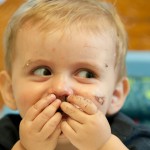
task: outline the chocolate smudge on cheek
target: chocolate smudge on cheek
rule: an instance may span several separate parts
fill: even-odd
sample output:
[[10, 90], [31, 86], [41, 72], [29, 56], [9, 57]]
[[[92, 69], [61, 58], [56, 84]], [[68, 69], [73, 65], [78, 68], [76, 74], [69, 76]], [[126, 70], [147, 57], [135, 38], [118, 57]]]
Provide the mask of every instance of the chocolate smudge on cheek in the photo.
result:
[[105, 97], [101, 96], [94, 96], [95, 100], [102, 105], [103, 105], [105, 101]]

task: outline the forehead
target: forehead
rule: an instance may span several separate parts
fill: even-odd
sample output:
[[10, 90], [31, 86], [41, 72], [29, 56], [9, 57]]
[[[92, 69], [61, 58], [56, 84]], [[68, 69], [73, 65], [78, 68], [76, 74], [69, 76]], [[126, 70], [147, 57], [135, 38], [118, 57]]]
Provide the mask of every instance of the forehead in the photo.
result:
[[18, 58], [25, 63], [31, 60], [31, 61], [37, 59], [44, 59], [48, 61], [56, 59], [68, 59], [70, 62], [76, 60], [83, 62], [84, 61], [88, 61], [92, 62], [97, 61], [102, 62], [106, 62], [106, 63], [111, 60], [112, 65], [114, 64], [115, 54], [115, 49], [116, 41], [114, 37], [113, 39], [111, 28], [107, 28], [109, 29], [100, 33], [101, 34], [88, 33], [85, 31], [80, 31], [75, 28], [70, 29], [63, 32], [59, 31], [52, 32], [51, 30], [49, 31], [42, 31], [37, 27], [31, 27], [27, 26], [29, 27], [23, 28], [18, 32], [16, 47], [16, 54], [19, 56], [15, 58]]
[[[109, 43], [108, 46], [109, 48], [109, 44], [111, 46], [116, 46], [116, 38], [117, 38], [115, 29], [109, 25], [107, 24], [108, 25], [103, 25], [103, 27], [100, 28], [102, 29], [97, 30], [97, 32], [83, 28], [85, 29], [78, 28], [78, 26], [71, 26], [67, 28], [63, 29], [62, 28], [55, 30], [57, 29], [53, 29], [47, 28], [45, 29], [41, 28], [41, 27], [43, 23], [40, 23], [34, 26], [33, 25], [31, 22], [28, 22], [22, 26], [18, 32], [17, 36], [17, 40], [16, 43], [20, 43], [23, 39], [22, 39], [23, 37], [26, 41], [30, 42], [30, 41], [34, 36], [34, 40], [37, 45], [36, 40], [40, 40], [40, 43], [45, 43], [50, 41], [47, 40], [57, 40], [57, 42], [59, 42], [63, 40], [69, 40], [73, 42], [76, 38], [81, 37], [85, 47], [90, 47], [90, 43], [94, 42], [94, 39], [97, 38], [97, 39], [100, 38], [102, 39], [98, 43], [103, 45], [105, 43], [107, 48], [107, 43]], [[106, 27], [104, 28], [103, 28], [104, 26]]]

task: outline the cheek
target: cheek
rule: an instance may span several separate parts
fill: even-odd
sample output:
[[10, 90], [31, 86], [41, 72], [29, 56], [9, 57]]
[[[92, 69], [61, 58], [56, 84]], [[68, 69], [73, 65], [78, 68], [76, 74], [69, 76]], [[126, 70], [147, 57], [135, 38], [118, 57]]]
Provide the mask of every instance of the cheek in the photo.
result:
[[[28, 109], [38, 101], [40, 100], [43, 95], [44, 90], [43, 92], [42, 88], [34, 87], [36, 86], [31, 86], [25, 87], [27, 86], [22, 86], [20, 87], [16, 86], [13, 88], [14, 98], [16, 102], [17, 107], [19, 112], [22, 117], [24, 116]], [[30, 88], [31, 87], [33, 88]]]

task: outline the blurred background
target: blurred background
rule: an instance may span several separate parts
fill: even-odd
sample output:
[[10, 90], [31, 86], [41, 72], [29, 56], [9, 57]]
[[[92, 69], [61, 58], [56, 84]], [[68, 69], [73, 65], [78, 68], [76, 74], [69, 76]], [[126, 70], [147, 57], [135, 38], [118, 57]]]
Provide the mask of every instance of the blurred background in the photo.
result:
[[[129, 41], [129, 56], [127, 57], [128, 67], [130, 78], [131, 88], [131, 92], [127, 99], [129, 99], [123, 110], [127, 113], [129, 112], [129, 114], [129, 115], [138, 121], [138, 118], [140, 114], [141, 116], [140, 120], [143, 120], [143, 116], [146, 116], [150, 118], [150, 63], [150, 0], [105, 0], [111, 2], [117, 9], [125, 25], [126, 29], [128, 33]], [[5, 28], [8, 21], [8, 20], [12, 14], [25, 0], [0, 0], [0, 70], [4, 69], [3, 68], [3, 60], [2, 62], [3, 54], [2, 39]], [[2, 109], [3, 103], [1, 97], [0, 98], [0, 109]], [[134, 105], [137, 100], [136, 104], [140, 105], [138, 106]], [[134, 112], [131, 112], [131, 106], [133, 111]], [[136, 94], [138, 93], [142, 93], [140, 95]], [[143, 106], [141, 107], [139, 112], [139, 107]], [[127, 110], [130, 109], [130, 111], [129, 111]], [[145, 101], [145, 103], [142, 102]], [[132, 101], [130, 100], [133, 99]]]

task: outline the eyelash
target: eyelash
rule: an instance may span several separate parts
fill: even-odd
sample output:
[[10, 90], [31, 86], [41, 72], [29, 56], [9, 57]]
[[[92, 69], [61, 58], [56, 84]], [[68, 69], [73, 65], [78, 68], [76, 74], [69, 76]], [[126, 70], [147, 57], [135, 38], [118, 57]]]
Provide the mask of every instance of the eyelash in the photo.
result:
[[[79, 69], [75, 74], [76, 77], [82, 78], [85, 79], [83, 78], [87, 79], [91, 79], [98, 78], [98, 76], [95, 72], [85, 68], [81, 69]], [[34, 75], [48, 77], [46, 76], [51, 76], [52, 75], [52, 71], [49, 67], [45, 66], [38, 66], [40, 67], [35, 67], [35, 68], [31, 70], [31, 74]], [[45, 75], [41, 75], [40, 73], [44, 73], [45, 69], [47, 72], [47, 69], [49, 73]], [[37, 73], [39, 72], [36, 73], [36, 70], [37, 72], [38, 70], [41, 72]], [[43, 71], [42, 71], [39, 69], [43, 69]], [[85, 78], [84, 76], [85, 74]]]
[[[90, 76], [88, 77], [82, 77], [81, 75], [81, 78], [85, 78], [90, 79], [97, 78], [97, 77], [96, 73], [95, 73], [92, 71], [88, 69], [81, 69], [77, 72], [76, 76], [77, 75], [83, 72], [86, 73], [89, 73]], [[86, 75], [87, 75], [88, 74], [86, 74]], [[79, 75], [79, 77], [80, 77], [80, 76]]]
[[[37, 67], [31, 70], [31, 74], [33, 75], [42, 76], [50, 76], [52, 73], [51, 69], [49, 67], [45, 66], [39, 66], [41, 67]], [[50, 74], [46, 75], [39, 75], [35, 73], [35, 72], [39, 70], [40, 69], [46, 69], [42, 71], [48, 70]]]

